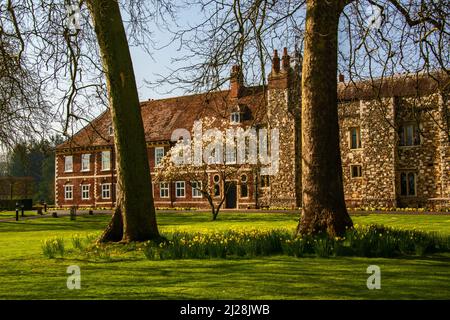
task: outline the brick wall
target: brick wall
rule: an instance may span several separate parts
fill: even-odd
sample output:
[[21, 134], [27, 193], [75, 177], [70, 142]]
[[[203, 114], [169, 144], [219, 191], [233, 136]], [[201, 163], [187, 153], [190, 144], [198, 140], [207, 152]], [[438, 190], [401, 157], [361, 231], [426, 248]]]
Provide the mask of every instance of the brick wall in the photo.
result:
[[[115, 197], [116, 179], [114, 170], [114, 178], [111, 177], [112, 170], [102, 171], [101, 152], [110, 149], [104, 148], [102, 150], [90, 151], [68, 154], [58, 154], [55, 159], [56, 163], [56, 184], [55, 193], [57, 201], [57, 206], [64, 207], [75, 205], [82, 207], [113, 207], [115, 204]], [[209, 208], [209, 205], [205, 197], [197, 198], [192, 196], [192, 188], [186, 180], [185, 185], [185, 197], [177, 198], [175, 192], [175, 182], [170, 183], [169, 192], [169, 198], [160, 198], [160, 183], [152, 183], [154, 202], [156, 207], [192, 207]], [[240, 198], [240, 182], [236, 179], [237, 191], [237, 208], [255, 208], [254, 201], [254, 192], [253, 175], [250, 172], [246, 173], [248, 181], [248, 197]], [[162, 145], [148, 146], [148, 154], [150, 169], [153, 175], [155, 164], [155, 147], [159, 147]], [[81, 154], [90, 152], [90, 170], [86, 172], [81, 172]], [[65, 155], [73, 155], [73, 172], [64, 172]], [[103, 198], [101, 184], [111, 184], [110, 199]], [[65, 199], [65, 185], [72, 186], [73, 199]], [[89, 185], [89, 199], [82, 199], [82, 185]], [[170, 146], [164, 145], [165, 152], [168, 152]], [[225, 189], [221, 180], [221, 192]]]

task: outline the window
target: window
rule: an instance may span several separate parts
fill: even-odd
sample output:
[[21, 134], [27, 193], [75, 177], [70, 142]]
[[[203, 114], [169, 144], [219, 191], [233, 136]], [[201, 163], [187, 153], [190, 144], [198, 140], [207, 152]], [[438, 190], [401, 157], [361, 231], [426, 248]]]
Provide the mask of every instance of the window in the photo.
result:
[[81, 157], [81, 171], [89, 171], [90, 169], [90, 154], [82, 154]]
[[160, 183], [160, 198], [169, 198], [169, 183], [168, 183], [162, 182], [164, 183]]
[[73, 172], [73, 156], [65, 156], [65, 172]]
[[109, 183], [105, 183], [101, 185], [102, 197], [104, 199], [110, 199], [111, 197], [111, 184]]
[[216, 197], [220, 196], [221, 192], [220, 187], [220, 179], [219, 175], [214, 175], [213, 180], [214, 184], [213, 195]]
[[184, 198], [185, 196], [185, 182], [183, 181], [178, 181], [175, 183], [176, 193], [176, 197], [179, 198]]
[[401, 126], [400, 126], [399, 130], [400, 146], [411, 146], [420, 145], [420, 137], [419, 128], [417, 124], [418, 123], [408, 123]]
[[240, 197], [243, 198], [247, 198], [248, 196], [248, 190], [247, 179], [248, 181], [247, 175], [242, 175], [241, 178], [240, 193]]
[[416, 174], [413, 172], [402, 172], [400, 175], [400, 187], [401, 195], [404, 196], [415, 196], [416, 194]]
[[361, 148], [361, 144], [360, 129], [359, 127], [353, 127], [355, 128], [350, 128], [349, 133], [350, 131], [350, 149], [357, 149]]
[[268, 175], [263, 175], [263, 177], [262, 175], [260, 179], [261, 181], [261, 186], [262, 188], [269, 187], [270, 185], [270, 176]]
[[357, 178], [362, 177], [362, 166], [360, 165], [351, 165], [350, 168], [351, 174], [351, 178]]
[[81, 194], [82, 200], [86, 200], [90, 199], [90, 185], [81, 185]]
[[114, 130], [112, 125], [110, 125], [108, 129], [109, 136], [113, 136], [114, 134]]
[[64, 194], [65, 200], [72, 200], [73, 198], [73, 186], [71, 185], [65, 185], [64, 188]]
[[236, 124], [240, 123], [241, 117], [240, 113], [238, 112], [232, 112], [230, 118], [230, 120], [232, 124]]
[[200, 181], [193, 181], [191, 182], [192, 190], [192, 197], [195, 198], [201, 198], [202, 196], [202, 191], [201, 193], [202, 186], [202, 182]]
[[110, 159], [111, 155], [111, 152], [109, 151], [102, 151], [102, 158], [101, 156], [102, 164], [102, 171], [105, 171], [110, 170], [111, 163]]
[[164, 156], [164, 147], [159, 147], [155, 148], [155, 166], [159, 165], [161, 162], [161, 160]]

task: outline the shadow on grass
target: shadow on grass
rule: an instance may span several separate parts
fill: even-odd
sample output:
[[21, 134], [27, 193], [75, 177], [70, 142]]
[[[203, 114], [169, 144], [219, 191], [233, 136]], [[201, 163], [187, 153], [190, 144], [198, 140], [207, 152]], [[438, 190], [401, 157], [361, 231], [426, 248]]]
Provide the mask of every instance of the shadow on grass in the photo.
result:
[[0, 232], [19, 232], [42, 231], [67, 231], [72, 230], [75, 232], [82, 230], [90, 230], [94, 229], [99, 230], [105, 228], [110, 218], [109, 216], [78, 216], [76, 221], [71, 221], [69, 217], [64, 217], [54, 218], [48, 217], [30, 220], [0, 222]]
[[[147, 261], [130, 264], [116, 264], [90, 265], [91, 271], [105, 275], [114, 275], [111, 280], [101, 285], [118, 294], [114, 298], [125, 299], [167, 298], [190, 299], [257, 299], [261, 298], [312, 299], [324, 298], [339, 299], [443, 299], [448, 298], [443, 290], [450, 288], [444, 282], [450, 278], [448, 270], [442, 265], [432, 265], [433, 273], [426, 272], [430, 266], [406, 260], [340, 258], [335, 260], [331, 259], [310, 258], [292, 259], [284, 257], [272, 257], [267, 259], [197, 260]], [[383, 290], [375, 291], [368, 290], [366, 286], [367, 275], [366, 269], [369, 264], [379, 264], [383, 274]]]

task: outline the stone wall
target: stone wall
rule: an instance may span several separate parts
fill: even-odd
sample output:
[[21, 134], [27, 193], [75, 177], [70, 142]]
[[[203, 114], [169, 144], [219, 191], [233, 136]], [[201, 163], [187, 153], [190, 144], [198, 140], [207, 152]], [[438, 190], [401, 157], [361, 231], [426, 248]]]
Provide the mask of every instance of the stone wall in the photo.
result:
[[268, 102], [267, 111], [268, 125], [270, 129], [275, 128], [279, 129], [279, 163], [278, 174], [270, 177], [270, 206], [275, 207], [298, 207], [298, 192], [296, 174], [297, 159], [296, 146], [296, 124], [295, 119], [289, 109], [289, 90], [284, 88], [269, 88], [268, 93]]
[[[358, 100], [339, 104], [340, 144], [343, 169], [344, 185], [344, 193], [348, 207], [359, 206], [395, 206], [395, 157], [394, 153], [395, 145], [395, 130], [392, 126], [394, 117], [393, 99], [382, 99], [378, 101]], [[350, 149], [350, 130], [353, 126], [360, 129], [361, 148], [355, 149]], [[362, 177], [351, 178], [351, 165], [362, 165]]]
[[[448, 116], [448, 103], [443, 100], [439, 93], [418, 97], [396, 97], [374, 98], [370, 100], [364, 100], [342, 101], [339, 105], [340, 142], [343, 170], [345, 199], [349, 207], [365, 206], [386, 207], [448, 207], [450, 203], [450, 153], [447, 114]], [[420, 144], [412, 146], [399, 146], [399, 127], [407, 123], [415, 123], [419, 125], [420, 137]], [[412, 195], [401, 195], [400, 176], [402, 172], [413, 172], [416, 177], [416, 193]], [[350, 130], [353, 126], [360, 128], [361, 148], [357, 149], [350, 149]], [[350, 169], [351, 165], [362, 165], [362, 177], [352, 178]]]
[[[398, 172], [396, 181], [398, 188], [398, 205], [402, 207], [425, 207], [429, 198], [438, 198], [441, 196], [440, 183], [440, 156], [438, 151], [439, 145], [439, 128], [436, 121], [439, 117], [438, 102], [438, 94], [418, 98], [414, 97], [400, 97], [398, 100], [396, 119], [397, 126], [410, 122], [419, 124], [420, 138], [420, 144], [413, 146], [399, 146], [397, 149], [398, 160], [396, 168]], [[406, 171], [416, 173], [416, 196], [402, 196], [400, 193], [400, 173]]]
[[441, 129], [438, 134], [439, 138], [439, 143], [438, 150], [440, 162], [439, 172], [440, 170], [439, 179], [439, 184], [441, 191], [441, 197], [433, 201], [434, 206], [438, 208], [443, 207], [450, 207], [450, 106], [448, 94], [447, 95], [440, 93], [438, 97], [438, 108], [439, 112], [438, 125]]

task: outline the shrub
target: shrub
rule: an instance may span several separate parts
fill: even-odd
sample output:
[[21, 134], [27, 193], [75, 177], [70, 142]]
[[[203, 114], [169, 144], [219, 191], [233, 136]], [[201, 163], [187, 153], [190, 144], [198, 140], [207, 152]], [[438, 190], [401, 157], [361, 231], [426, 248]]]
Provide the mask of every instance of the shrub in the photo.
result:
[[64, 244], [64, 240], [65, 239], [57, 237], [56, 237], [44, 240], [41, 246], [44, 257], [45, 256], [48, 258], [55, 258], [58, 253], [61, 257], [63, 257], [65, 252]]

